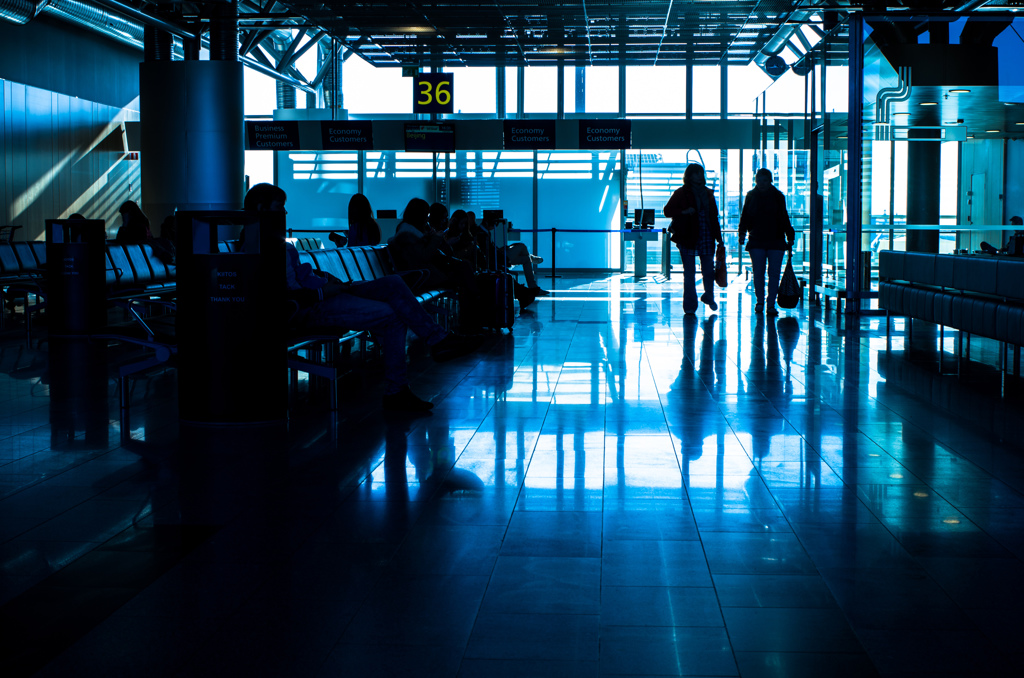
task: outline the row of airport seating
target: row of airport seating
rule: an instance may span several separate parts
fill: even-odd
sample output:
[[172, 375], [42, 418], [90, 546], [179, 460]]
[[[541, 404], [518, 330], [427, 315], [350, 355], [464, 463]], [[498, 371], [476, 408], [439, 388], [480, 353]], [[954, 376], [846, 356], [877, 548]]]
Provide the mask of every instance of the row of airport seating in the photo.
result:
[[[1005, 367], [1005, 348], [1007, 344], [1019, 347], [1024, 343], [1024, 259], [983, 255], [964, 256], [908, 252], [882, 251], [879, 258], [879, 306], [887, 311], [887, 337], [889, 332], [889, 315], [906, 316], [937, 324], [941, 328], [950, 327], [961, 331], [961, 341], [964, 334], [981, 336], [1004, 343], [1003, 362]], [[961, 350], [958, 342], [957, 354], [959, 359]]]

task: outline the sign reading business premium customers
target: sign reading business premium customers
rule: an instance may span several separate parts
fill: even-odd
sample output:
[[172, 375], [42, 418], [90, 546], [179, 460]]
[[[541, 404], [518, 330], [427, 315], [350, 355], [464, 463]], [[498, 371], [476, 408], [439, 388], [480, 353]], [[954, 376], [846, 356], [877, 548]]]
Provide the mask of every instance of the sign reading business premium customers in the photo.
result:
[[505, 120], [503, 143], [505, 150], [530, 150], [555, 149], [555, 131], [556, 125], [554, 120]]
[[321, 121], [322, 150], [373, 150], [372, 121]]
[[579, 149], [626, 149], [631, 147], [631, 121], [622, 119], [592, 119], [594, 120], [579, 120]]
[[300, 150], [299, 127], [297, 121], [248, 121], [245, 123], [246, 129], [246, 150]]

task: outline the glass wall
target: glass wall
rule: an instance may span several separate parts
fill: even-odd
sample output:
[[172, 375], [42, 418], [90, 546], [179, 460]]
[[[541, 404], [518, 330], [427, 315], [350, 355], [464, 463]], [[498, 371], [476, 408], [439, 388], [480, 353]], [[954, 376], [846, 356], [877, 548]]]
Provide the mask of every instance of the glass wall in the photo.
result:
[[974, 14], [964, 16], [946, 15], [909, 18], [897, 15], [865, 18], [863, 33], [863, 150], [861, 203], [861, 250], [875, 256], [883, 249], [935, 252], [978, 251], [983, 240], [1000, 247], [1009, 234], [1008, 219], [1024, 210], [1019, 194], [1008, 189], [1020, 184], [1023, 169], [1010, 152], [1024, 135], [1024, 72], [1018, 67], [1024, 57], [1024, 20], [1011, 15]]
[[[619, 269], [623, 261], [632, 269], [632, 247], [625, 251], [618, 231], [632, 215], [624, 215], [622, 186], [626, 187], [630, 210], [640, 205], [639, 166], [631, 163], [623, 179], [621, 163], [625, 155], [617, 151], [584, 152], [562, 151], [517, 152], [496, 150], [434, 155], [387, 151], [339, 153], [323, 152], [286, 153], [246, 152], [246, 169], [252, 183], [264, 181], [280, 183], [289, 193], [289, 224], [293, 229], [345, 230], [348, 197], [362, 189], [375, 209], [402, 210], [412, 196], [446, 203], [451, 210], [501, 209], [537, 254], [561, 268]], [[563, 91], [559, 92], [557, 66], [543, 67], [504, 67], [504, 101], [506, 117], [555, 117], [561, 96], [566, 116], [619, 116], [620, 95], [625, 99], [627, 115], [659, 117], [686, 117], [686, 67], [564, 67]], [[724, 227], [735, 231], [744, 178], [752, 175], [752, 157], [737, 150], [704, 149], [698, 151], [633, 149], [625, 153], [644, 158], [644, 206], [654, 208], [663, 227], [661, 210], [672, 188], [681, 184], [682, 170], [688, 160], [704, 163], [717, 186]], [[412, 78], [403, 77], [399, 68], [373, 68], [356, 55], [344, 62], [342, 80], [344, 109], [354, 118], [397, 116], [412, 118]], [[748, 105], [770, 80], [757, 66], [729, 67], [729, 111], [721, 111], [721, 66], [698, 66], [693, 69], [693, 117], [750, 116], [755, 109]], [[455, 116], [497, 116], [498, 81], [496, 68], [446, 68], [456, 77]], [[274, 80], [246, 72], [247, 116], [272, 116], [276, 102]], [[660, 267], [661, 247], [649, 247], [651, 268]], [[559, 228], [554, 258], [548, 229]], [[726, 166], [732, 168], [733, 180], [725, 186]], [[301, 94], [296, 98], [301, 108], [306, 102]], [[517, 110], [522, 89], [522, 111]]]
[[554, 261], [559, 269], [620, 269], [621, 234], [607, 232], [621, 229], [620, 151], [558, 151], [537, 153], [537, 201], [538, 229], [558, 229], [554, 254], [551, 247], [551, 233], [539, 233], [536, 253], [550, 263]]

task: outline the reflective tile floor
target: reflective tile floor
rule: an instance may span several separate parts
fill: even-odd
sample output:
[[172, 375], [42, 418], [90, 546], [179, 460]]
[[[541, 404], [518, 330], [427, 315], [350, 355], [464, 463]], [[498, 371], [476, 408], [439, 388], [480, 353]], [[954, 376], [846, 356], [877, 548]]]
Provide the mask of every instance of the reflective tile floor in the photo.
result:
[[958, 380], [952, 332], [945, 332], [942, 356], [936, 327], [895, 322], [888, 352], [884, 318], [867, 317], [842, 323], [808, 303], [775, 319], [755, 316], [743, 279], [719, 293], [719, 313], [683, 317], [680, 283], [618, 277], [564, 278], [505, 334], [471, 357], [436, 365], [415, 344], [410, 351], [414, 390], [439, 404], [428, 419], [384, 418], [372, 368], [347, 380], [339, 420], [331, 421], [322, 390], [298, 383], [287, 429], [178, 430], [174, 372], [158, 370], [132, 382], [130, 439], [122, 445], [117, 406], [117, 350], [100, 346], [30, 347], [13, 331], [0, 344], [0, 676], [57, 676], [938, 676], [1016, 676], [1024, 673], [1024, 407], [1024, 388], [1010, 375], [1002, 398], [998, 345], [975, 338]]

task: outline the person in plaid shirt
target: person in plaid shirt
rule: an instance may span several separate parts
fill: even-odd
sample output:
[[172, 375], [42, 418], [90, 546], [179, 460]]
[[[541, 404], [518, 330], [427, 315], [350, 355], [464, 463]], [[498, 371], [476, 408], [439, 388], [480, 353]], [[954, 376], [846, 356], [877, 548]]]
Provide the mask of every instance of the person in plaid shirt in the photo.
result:
[[695, 257], [699, 257], [705, 293], [699, 298], [713, 311], [718, 310], [714, 296], [716, 243], [723, 243], [717, 206], [713, 192], [705, 184], [704, 168], [695, 162], [685, 169], [683, 185], [674, 192], [663, 211], [664, 215], [672, 220], [669, 230], [671, 241], [677, 245], [681, 256], [684, 274], [684, 292], [683, 309], [686, 314], [694, 314], [697, 308]]

